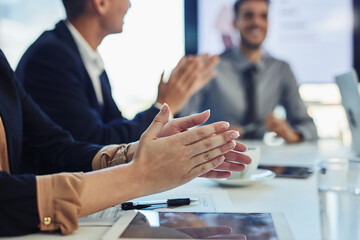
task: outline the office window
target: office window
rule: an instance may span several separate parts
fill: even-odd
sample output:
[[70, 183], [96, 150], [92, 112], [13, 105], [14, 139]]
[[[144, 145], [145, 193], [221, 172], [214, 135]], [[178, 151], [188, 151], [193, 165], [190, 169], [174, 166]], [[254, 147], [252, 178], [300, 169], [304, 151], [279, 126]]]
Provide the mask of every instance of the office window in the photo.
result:
[[0, 0], [0, 48], [3, 50], [7, 57], [11, 66], [15, 69], [18, 62], [24, 52], [31, 43], [45, 30], [52, 29], [56, 22], [65, 16], [65, 12], [63, 8], [60, 0]]
[[116, 100], [120, 108], [124, 109], [124, 113], [129, 117], [133, 116], [135, 113], [148, 107], [154, 102], [157, 94], [157, 86], [163, 69], [168, 74], [184, 54], [184, 19], [183, 0], [131, 0], [132, 6], [125, 18], [123, 33], [110, 36], [104, 40], [99, 49], [104, 61], [113, 89], [113, 96]]
[[[145, 109], [153, 103], [157, 94], [157, 85], [163, 70], [168, 74], [184, 54], [184, 30], [183, 23], [184, 19], [183, 0], [132, 0], [132, 5], [125, 19], [124, 29], [123, 33], [108, 36], [99, 47], [99, 51], [102, 56], [112, 85], [114, 98], [125, 116], [131, 118], [135, 113]], [[62, 5], [61, 0], [0, 0], [0, 47], [6, 54], [12, 67], [15, 68], [24, 51], [44, 30], [52, 29], [57, 22], [65, 17], [65, 12]]]

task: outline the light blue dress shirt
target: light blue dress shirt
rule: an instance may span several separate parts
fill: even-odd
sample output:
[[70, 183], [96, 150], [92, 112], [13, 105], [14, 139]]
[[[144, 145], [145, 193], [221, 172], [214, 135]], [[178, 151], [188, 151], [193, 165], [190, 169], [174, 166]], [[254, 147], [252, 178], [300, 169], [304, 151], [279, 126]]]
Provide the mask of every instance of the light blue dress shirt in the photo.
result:
[[[264, 124], [265, 119], [269, 113], [273, 111], [276, 106], [280, 105], [284, 107], [286, 111], [286, 118], [290, 125], [301, 135], [303, 140], [317, 139], [317, 133], [315, 125], [312, 119], [307, 113], [306, 108], [300, 97], [298, 90], [298, 86], [290, 67], [286, 62], [278, 60], [264, 53], [262, 59], [255, 64], [257, 71], [255, 76], [256, 90], [256, 101], [255, 106], [256, 126], [253, 135], [257, 138], [262, 138], [266, 130]], [[217, 68], [218, 73], [217, 77], [191, 98], [187, 104], [178, 115], [183, 116], [208, 109], [211, 109], [211, 115], [208, 122], [227, 121], [232, 125], [243, 126], [255, 125], [248, 122], [246, 115], [254, 109], [248, 109], [246, 89], [246, 80], [243, 76], [244, 70], [248, 68], [251, 64], [237, 47], [225, 51], [220, 57], [220, 62]]]

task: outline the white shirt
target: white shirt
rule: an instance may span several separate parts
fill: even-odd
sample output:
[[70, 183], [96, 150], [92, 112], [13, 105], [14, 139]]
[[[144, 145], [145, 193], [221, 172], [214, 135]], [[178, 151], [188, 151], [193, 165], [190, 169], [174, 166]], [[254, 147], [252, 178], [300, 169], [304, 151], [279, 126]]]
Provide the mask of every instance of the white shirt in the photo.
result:
[[65, 21], [67, 27], [72, 35], [77, 46], [86, 69], [89, 75], [93, 85], [96, 95], [98, 101], [101, 106], [103, 103], [103, 98], [100, 77], [104, 70], [104, 64], [102, 58], [98, 52], [93, 50], [88, 43], [75, 27], [68, 21]]
[[[80, 55], [84, 63], [86, 69], [90, 77], [93, 84], [97, 99], [100, 105], [103, 105], [103, 98], [100, 77], [104, 70], [104, 64], [102, 58], [98, 52], [93, 50], [88, 43], [75, 27], [68, 21], [64, 21], [74, 39], [80, 53]], [[162, 104], [156, 102], [154, 105], [155, 108], [161, 109]], [[173, 119], [173, 114], [171, 112], [169, 120]]]

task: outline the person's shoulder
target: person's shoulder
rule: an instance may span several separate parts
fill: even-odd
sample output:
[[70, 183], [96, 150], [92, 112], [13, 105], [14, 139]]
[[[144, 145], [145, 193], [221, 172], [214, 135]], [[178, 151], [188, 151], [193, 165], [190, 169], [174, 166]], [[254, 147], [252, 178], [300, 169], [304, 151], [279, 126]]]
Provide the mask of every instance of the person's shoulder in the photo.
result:
[[217, 68], [218, 71], [227, 71], [228, 68], [233, 66], [234, 62], [237, 62], [239, 57], [236, 55], [238, 54], [236, 49], [234, 48], [231, 48], [227, 49], [219, 55], [219, 58], [220, 60], [218, 65]]
[[64, 21], [59, 21], [56, 25], [54, 29], [43, 32], [30, 46], [27, 50], [24, 55], [37, 56], [41, 53], [48, 55], [54, 54], [67, 55], [71, 55], [77, 52], [77, 47], [73, 38], [71, 34]]
[[232, 60], [234, 57], [234, 52], [237, 50], [234, 48], [230, 48], [225, 50], [219, 55], [219, 58], [222, 60]]
[[72, 69], [79, 73], [82, 66], [82, 62], [81, 58], [76, 49], [72, 46], [66, 41], [65, 42], [63, 38], [57, 31], [56, 27], [55, 29], [46, 31], [41, 34], [30, 46], [25, 52], [21, 58], [18, 64], [15, 72], [17, 77], [21, 82], [25, 81], [29, 81], [29, 77], [25, 77], [32, 73], [42, 73], [44, 76], [49, 73], [53, 73], [55, 70], [62, 73], [68, 72]]
[[79, 55], [75, 49], [56, 32], [56, 29], [52, 29], [44, 32], [33, 42], [25, 52], [21, 58], [17, 67], [17, 71], [21, 71], [22, 68], [26, 68], [29, 64], [34, 63], [40, 63], [55, 64], [59, 67], [64, 64], [74, 66], [81, 62]]
[[282, 71], [291, 71], [291, 69], [290, 65], [286, 60], [278, 58], [273, 56], [268, 53], [264, 53], [264, 60], [268, 66], [272, 66], [277, 68]]
[[49, 31], [46, 31], [42, 34], [39, 37], [39, 38], [32, 43], [25, 53], [24, 56], [28, 55], [31, 57], [38, 56], [42, 54], [40, 53], [48, 55], [59, 53], [60, 54], [68, 54], [72, 52], [68, 45], [62, 41], [62, 40], [57, 37], [53, 30]]

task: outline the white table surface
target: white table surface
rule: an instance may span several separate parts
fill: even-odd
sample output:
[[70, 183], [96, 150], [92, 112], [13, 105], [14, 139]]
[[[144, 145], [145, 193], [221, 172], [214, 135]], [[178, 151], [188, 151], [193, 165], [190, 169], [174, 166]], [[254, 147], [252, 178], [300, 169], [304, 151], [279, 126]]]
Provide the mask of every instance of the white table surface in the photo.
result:
[[[211, 191], [220, 188], [225, 189], [229, 195], [233, 205], [228, 207], [230, 211], [239, 212], [280, 212], [284, 213], [295, 239], [320, 240], [320, 223], [317, 191], [316, 174], [313, 174], [309, 179], [283, 179], [277, 178], [268, 180], [258, 184], [245, 187], [223, 187], [208, 179], [198, 178], [178, 188], [181, 189], [198, 189]], [[315, 166], [319, 160], [326, 158], [348, 156], [350, 151], [337, 141], [333, 140], [322, 140], [317, 142], [310, 142], [292, 145], [272, 146], [266, 146], [262, 142], [254, 141], [247, 141], [246, 144], [251, 145], [258, 145], [261, 149], [261, 153], [260, 164], [279, 164], [296, 165]], [[109, 228], [107, 227], [81, 227], [72, 234], [67, 236], [62, 236], [57, 233], [48, 234], [42, 233], [6, 239], [32, 239], [36, 240], [49, 239], [100, 239]]]

